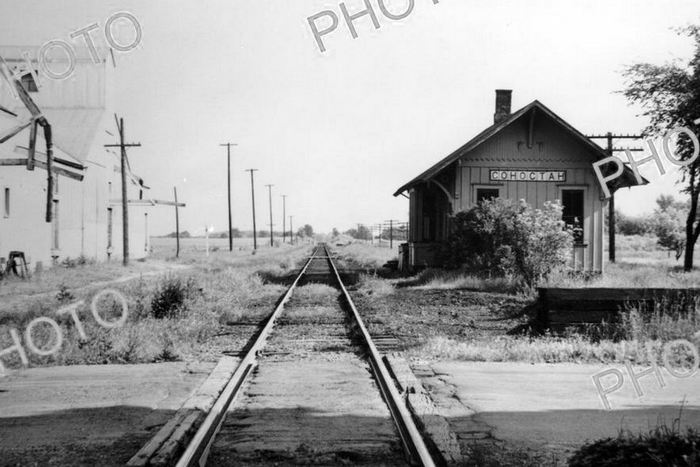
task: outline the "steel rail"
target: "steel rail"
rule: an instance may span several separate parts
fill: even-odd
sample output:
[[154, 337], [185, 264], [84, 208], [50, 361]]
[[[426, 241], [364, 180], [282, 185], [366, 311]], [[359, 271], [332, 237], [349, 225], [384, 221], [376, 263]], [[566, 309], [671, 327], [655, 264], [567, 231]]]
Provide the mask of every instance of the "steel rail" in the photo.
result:
[[427, 467], [433, 467], [435, 464], [416, 425], [401, 396], [397, 390], [387, 369], [351, 297], [342, 281], [339, 273], [334, 263], [327, 247], [323, 245], [329, 264], [346, 301], [352, 312], [362, 334], [363, 339], [369, 350], [369, 359], [381, 392], [389, 408], [402, 440], [405, 449], [410, 459]]
[[[306, 273], [313, 259], [326, 259], [342, 293], [362, 333], [363, 339], [369, 350], [369, 360], [383, 398], [387, 404], [400, 436], [407, 455], [412, 462], [428, 467], [435, 465], [421, 436], [404, 402], [393, 383], [392, 379], [347, 290], [333, 261], [327, 246], [323, 245], [315, 249], [271, 315], [255, 341], [239, 364], [236, 370], [223, 390], [209, 413], [177, 463], [177, 467], [205, 466], [212, 444], [222, 425], [227, 411], [238, 395], [245, 381], [257, 364], [257, 354], [263, 348], [276, 320], [283, 310], [300, 280]], [[326, 253], [322, 256], [317, 253], [321, 249]]]
[[226, 411], [237, 396], [246, 379], [257, 364], [257, 354], [265, 344], [266, 340], [274, 325], [277, 318], [290, 298], [293, 291], [315, 257], [314, 251], [269, 318], [265, 326], [243, 358], [229, 381], [226, 385], [212, 408], [176, 465], [178, 467], [205, 466], [213, 442], [220, 429], [225, 417]]

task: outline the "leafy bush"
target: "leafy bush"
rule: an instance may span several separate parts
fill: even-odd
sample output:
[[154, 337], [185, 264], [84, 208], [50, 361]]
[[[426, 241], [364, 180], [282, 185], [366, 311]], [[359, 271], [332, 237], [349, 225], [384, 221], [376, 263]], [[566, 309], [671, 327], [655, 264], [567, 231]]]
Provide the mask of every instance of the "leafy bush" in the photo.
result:
[[[621, 212], [616, 210], [615, 215], [615, 232], [622, 235], [652, 235], [654, 232], [654, 222], [650, 216], [628, 216]], [[606, 218], [607, 223], [607, 215]]]
[[194, 279], [190, 277], [184, 280], [182, 278], [174, 276], [167, 276], [158, 283], [151, 304], [151, 312], [153, 317], [157, 319], [169, 318], [173, 318], [177, 317], [187, 310], [189, 303], [201, 294], [201, 290]]
[[562, 220], [562, 206], [557, 203], [546, 202], [542, 209], [532, 209], [523, 199], [517, 207], [510, 200], [495, 199], [483, 201], [469, 211], [459, 213], [453, 218], [452, 231], [441, 251], [441, 258], [444, 265], [450, 268], [460, 267], [477, 274], [502, 277], [516, 277], [531, 287], [548, 277], [551, 272], [565, 265], [573, 242], [573, 235]]
[[658, 206], [654, 213], [654, 230], [658, 240], [658, 245], [666, 250], [674, 252], [676, 260], [679, 260], [685, 250], [686, 240], [686, 208], [685, 203], [675, 200], [671, 195], [665, 196], [661, 195], [656, 201]]

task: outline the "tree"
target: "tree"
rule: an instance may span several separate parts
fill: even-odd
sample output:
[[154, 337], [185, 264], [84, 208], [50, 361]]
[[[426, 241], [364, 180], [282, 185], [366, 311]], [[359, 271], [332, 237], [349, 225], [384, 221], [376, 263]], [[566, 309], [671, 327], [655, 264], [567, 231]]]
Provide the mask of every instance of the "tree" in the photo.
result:
[[341, 234], [340, 233], [337, 228], [334, 227], [332, 230], [332, 237], [337, 237]]
[[314, 233], [312, 226], [308, 224], [305, 224], [304, 226], [298, 229], [297, 235], [301, 237], [306, 237], [310, 238], [313, 237]]
[[[695, 51], [689, 63], [681, 64], [677, 61], [663, 65], [655, 65], [647, 63], [640, 63], [627, 67], [622, 74], [629, 81], [623, 93], [630, 102], [640, 104], [644, 110], [642, 114], [650, 118], [650, 123], [646, 130], [647, 134], [661, 135], [677, 127], [685, 127], [698, 134], [698, 126], [694, 122], [700, 115], [700, 26], [695, 25], [680, 29], [678, 34], [684, 34], [695, 40]], [[685, 184], [683, 191], [690, 196], [690, 205], [685, 221], [685, 247], [684, 268], [687, 272], [693, 269], [694, 249], [700, 233], [700, 221], [698, 217], [698, 201], [700, 194], [700, 159], [696, 157], [694, 161], [682, 167], [681, 183]], [[693, 160], [695, 147], [690, 137], [683, 133], [678, 136], [675, 157], [683, 162]]]
[[359, 223], [357, 229], [349, 229], [343, 233], [355, 239], [362, 240], [372, 240], [372, 234], [370, 230], [365, 226]]
[[678, 261], [683, 254], [686, 243], [686, 239], [684, 233], [684, 213], [687, 208], [686, 203], [680, 201], [676, 201], [672, 195], [662, 195], [656, 200], [657, 206], [654, 212], [654, 216], [655, 232], [658, 238], [657, 242], [659, 246], [669, 251], [674, 251], [676, 260]]

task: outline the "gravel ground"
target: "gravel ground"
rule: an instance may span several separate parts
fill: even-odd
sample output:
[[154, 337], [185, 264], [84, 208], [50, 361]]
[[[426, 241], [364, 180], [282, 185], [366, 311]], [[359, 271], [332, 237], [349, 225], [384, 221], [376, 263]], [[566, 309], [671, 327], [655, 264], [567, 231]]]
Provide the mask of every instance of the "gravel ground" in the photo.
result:
[[439, 290], [402, 288], [397, 290], [391, 295], [379, 297], [369, 296], [357, 291], [351, 292], [352, 297], [366, 322], [371, 334], [395, 334], [407, 349], [419, 346], [431, 337], [440, 336], [463, 339], [503, 335], [528, 322], [529, 317], [523, 315], [524, 308], [531, 303], [530, 299], [513, 295], [488, 293], [465, 290]]

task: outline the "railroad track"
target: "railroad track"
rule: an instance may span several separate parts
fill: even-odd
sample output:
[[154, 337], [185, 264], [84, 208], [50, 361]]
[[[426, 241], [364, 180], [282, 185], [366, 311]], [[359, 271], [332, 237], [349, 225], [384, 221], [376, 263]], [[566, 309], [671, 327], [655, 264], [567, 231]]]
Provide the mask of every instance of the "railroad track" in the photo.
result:
[[327, 464], [435, 465], [401, 395], [397, 390], [385, 363], [356, 308], [325, 245], [318, 245], [315, 249], [249, 349], [177, 463], [178, 467], [213, 465]]

